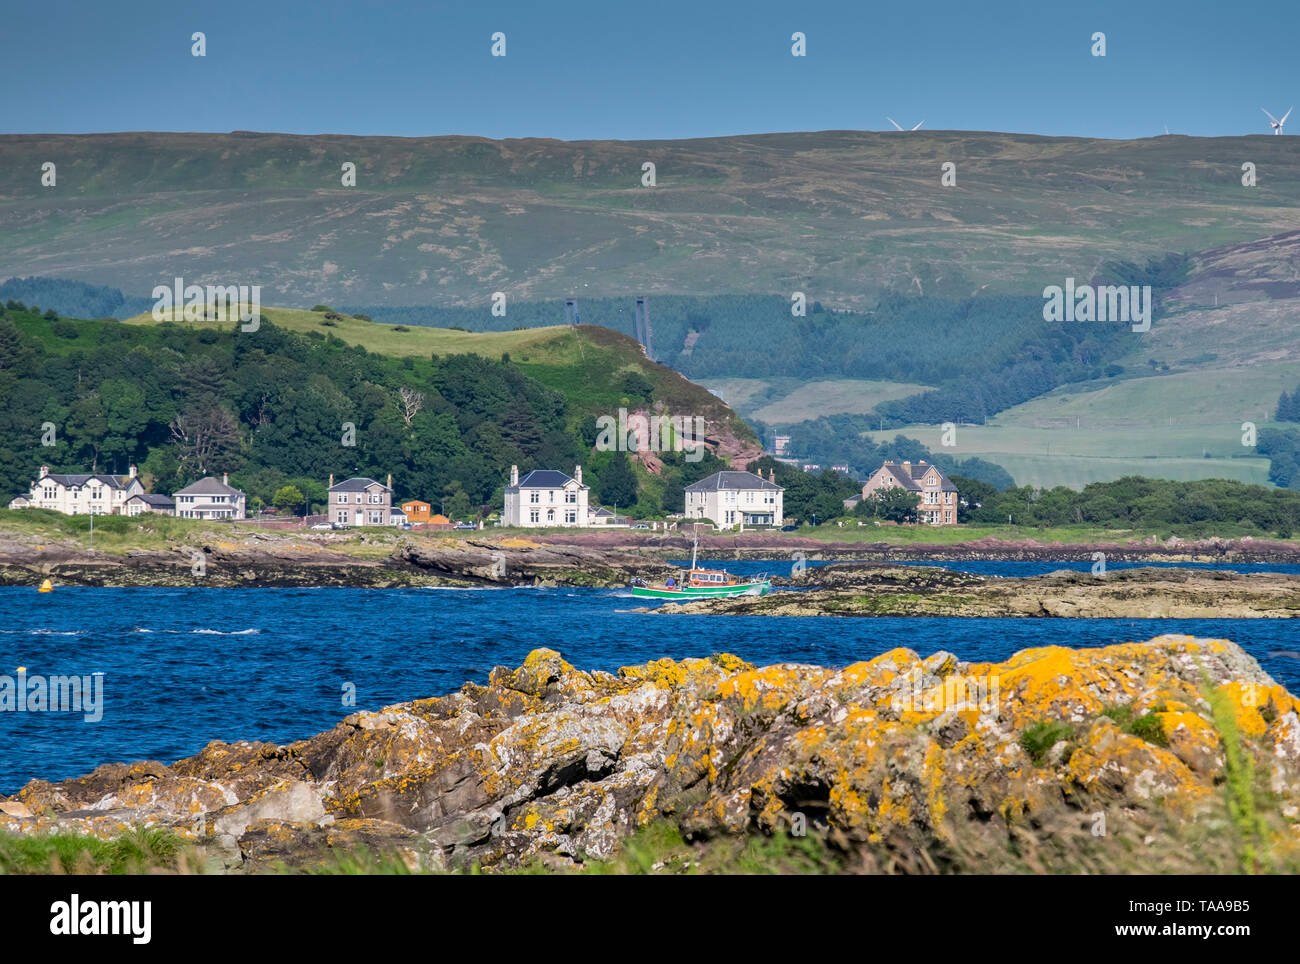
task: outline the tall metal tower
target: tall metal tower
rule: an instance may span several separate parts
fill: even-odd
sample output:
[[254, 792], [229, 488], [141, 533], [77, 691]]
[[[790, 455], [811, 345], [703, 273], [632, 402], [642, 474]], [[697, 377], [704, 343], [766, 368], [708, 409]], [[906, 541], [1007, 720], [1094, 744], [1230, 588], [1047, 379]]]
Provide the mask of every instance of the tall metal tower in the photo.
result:
[[648, 306], [648, 298], [641, 296], [636, 298], [634, 324], [635, 336], [644, 348], [647, 358], [653, 361], [652, 336], [652, 330]]
[[565, 308], [566, 324], [571, 326], [580, 324], [580, 315], [577, 300], [571, 298], [565, 300]]

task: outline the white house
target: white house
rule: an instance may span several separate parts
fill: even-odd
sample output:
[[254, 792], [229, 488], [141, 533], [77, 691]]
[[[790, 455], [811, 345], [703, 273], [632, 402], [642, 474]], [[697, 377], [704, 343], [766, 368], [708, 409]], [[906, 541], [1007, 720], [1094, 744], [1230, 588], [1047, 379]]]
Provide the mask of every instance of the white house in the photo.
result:
[[517, 466], [511, 465], [510, 481], [504, 492], [503, 524], [507, 526], [528, 527], [585, 527], [591, 524], [589, 513], [589, 487], [582, 483], [582, 466], [577, 464], [573, 478], [557, 470], [541, 469], [533, 470], [520, 480]]
[[245, 493], [228, 485], [228, 474], [224, 473], [220, 481], [213, 477], [205, 477], [173, 493], [176, 516], [181, 518], [243, 520], [247, 511]]
[[685, 488], [685, 519], [711, 519], [721, 528], [729, 528], [736, 525], [755, 526], [781, 526], [783, 519], [783, 488], [775, 483], [773, 469], [769, 479], [747, 471], [720, 471]]
[[399, 521], [395, 521], [392, 515], [392, 492], [390, 475], [388, 485], [366, 477], [354, 477], [335, 484], [332, 475], [329, 480], [328, 497], [328, 518], [332, 524], [347, 526], [383, 526], [400, 525], [405, 519], [404, 513]]
[[51, 474], [47, 466], [41, 465], [39, 479], [33, 482], [25, 505], [20, 504], [21, 496], [10, 504], [12, 508], [45, 508], [71, 515], [84, 514], [122, 514], [127, 500], [136, 495], [144, 493], [144, 488], [137, 477], [136, 466], [131, 465], [127, 476], [104, 474]]

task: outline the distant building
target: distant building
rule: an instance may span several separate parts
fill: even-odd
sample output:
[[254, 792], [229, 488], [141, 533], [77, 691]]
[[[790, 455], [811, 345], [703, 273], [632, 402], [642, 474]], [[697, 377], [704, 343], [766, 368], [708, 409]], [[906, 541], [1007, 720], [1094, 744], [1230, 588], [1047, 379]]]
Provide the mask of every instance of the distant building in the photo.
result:
[[520, 479], [517, 466], [511, 465], [509, 484], [504, 493], [503, 525], [522, 527], [586, 527], [589, 523], [589, 487], [582, 482], [582, 466], [577, 464], [573, 478], [557, 470], [541, 469], [533, 470]]
[[409, 523], [409, 518], [405, 512], [400, 508], [392, 506], [389, 510], [389, 515], [388, 522], [391, 526], [399, 528]]
[[839, 464], [830, 466], [832, 471], [838, 472], [842, 474], [849, 474], [849, 466], [846, 464]]
[[431, 507], [429, 503], [418, 500], [410, 500], [401, 504], [401, 510], [411, 523], [427, 523], [431, 521]]
[[773, 440], [773, 454], [777, 456], [786, 456], [789, 449], [791, 437], [788, 435], [776, 435]]
[[228, 485], [228, 474], [224, 472], [221, 480], [209, 476], [174, 492], [175, 514], [179, 518], [241, 520], [245, 518], [246, 498], [244, 492]]
[[144, 513], [155, 513], [169, 515], [175, 515], [175, 502], [173, 498], [162, 494], [135, 494], [127, 499], [125, 505], [125, 515], [134, 516]]
[[874, 492], [896, 486], [920, 495], [921, 499], [917, 511], [918, 522], [934, 525], [956, 524], [957, 520], [957, 488], [936, 466], [921, 460], [916, 463], [887, 461], [870, 475], [863, 486], [862, 499], [867, 499]]
[[336, 484], [330, 475], [328, 490], [328, 503], [329, 521], [334, 524], [348, 526], [388, 526], [392, 524], [390, 514], [392, 493], [390, 476], [388, 485], [366, 477], [355, 477]]
[[588, 526], [605, 526], [610, 527], [619, 526], [626, 527], [630, 525], [630, 517], [617, 515], [609, 509], [602, 507], [597, 507], [589, 513]]
[[137, 477], [136, 465], [129, 466], [129, 475], [123, 476], [104, 473], [82, 474], [51, 474], [47, 466], [41, 465], [39, 478], [32, 483], [25, 505], [17, 504], [22, 497], [10, 503], [11, 508], [44, 508], [71, 515], [86, 514], [122, 514], [127, 498], [144, 493], [144, 488]]
[[768, 479], [748, 471], [720, 471], [685, 488], [685, 519], [712, 519], [719, 527], [728, 528], [737, 525], [753, 525], [780, 526], [783, 520], [783, 488], [774, 482], [774, 469]]
[[819, 464], [815, 463], [806, 463], [802, 465], [802, 470], [806, 472], [820, 471], [823, 467]]

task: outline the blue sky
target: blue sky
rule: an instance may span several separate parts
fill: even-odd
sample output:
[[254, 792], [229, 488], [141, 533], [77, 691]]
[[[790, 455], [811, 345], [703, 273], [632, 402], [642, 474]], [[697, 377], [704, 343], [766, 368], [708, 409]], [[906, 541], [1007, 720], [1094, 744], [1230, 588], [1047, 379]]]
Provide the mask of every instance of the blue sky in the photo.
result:
[[[926, 129], [992, 130], [1117, 138], [1145, 137], [1169, 131], [1206, 136], [1269, 132], [1261, 106], [1279, 115], [1300, 99], [1300, 5], [1293, 0], [1230, 4], [1205, 0], [1054, 0], [785, 2], [714, 0], [459, 2], [232, 0], [211, 3], [55, 0], [40, 4], [10, 4], [3, 17], [7, 64], [0, 92], [0, 133], [243, 130], [409, 136], [448, 134], [573, 139], [663, 139], [778, 131], [886, 128], [886, 114], [909, 126], [924, 118]], [[492, 32], [506, 33], [507, 57], [489, 56]], [[1090, 56], [1092, 32], [1106, 32], [1107, 57]], [[793, 31], [807, 34], [807, 57], [789, 54]], [[194, 30], [207, 36], [207, 57], [189, 55]]]

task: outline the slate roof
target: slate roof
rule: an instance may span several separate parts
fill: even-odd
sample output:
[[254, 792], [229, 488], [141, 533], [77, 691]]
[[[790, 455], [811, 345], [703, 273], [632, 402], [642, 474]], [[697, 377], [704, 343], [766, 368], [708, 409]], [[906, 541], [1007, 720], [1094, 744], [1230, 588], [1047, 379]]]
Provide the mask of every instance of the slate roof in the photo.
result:
[[214, 477], [209, 476], [201, 479], [173, 493], [173, 497], [183, 495], [191, 496], [206, 495], [237, 495], [242, 496], [243, 492], [224, 483]]
[[135, 479], [129, 476], [120, 476], [108, 474], [57, 474], [51, 473], [37, 480], [38, 485], [46, 479], [52, 480], [66, 488], [75, 486], [83, 487], [92, 479], [100, 480], [108, 487], [114, 489], [126, 489]]
[[[521, 478], [517, 486], [510, 486], [505, 490], [515, 492], [524, 488], [541, 488], [558, 489], [576, 480], [559, 470], [550, 470], [540, 469], [531, 471], [525, 476]], [[590, 488], [582, 483], [581, 488]]]
[[706, 492], [724, 490], [749, 490], [758, 489], [776, 491], [784, 491], [782, 487], [755, 474], [747, 471], [721, 471], [685, 487], [686, 492]]
[[128, 502], [139, 499], [149, 505], [160, 507], [174, 507], [174, 501], [169, 495], [146, 493], [133, 496]]
[[364, 491], [373, 486], [377, 485], [384, 489], [391, 491], [387, 486], [372, 479], [363, 477], [354, 477], [337, 483], [329, 488], [329, 492], [343, 492]]

